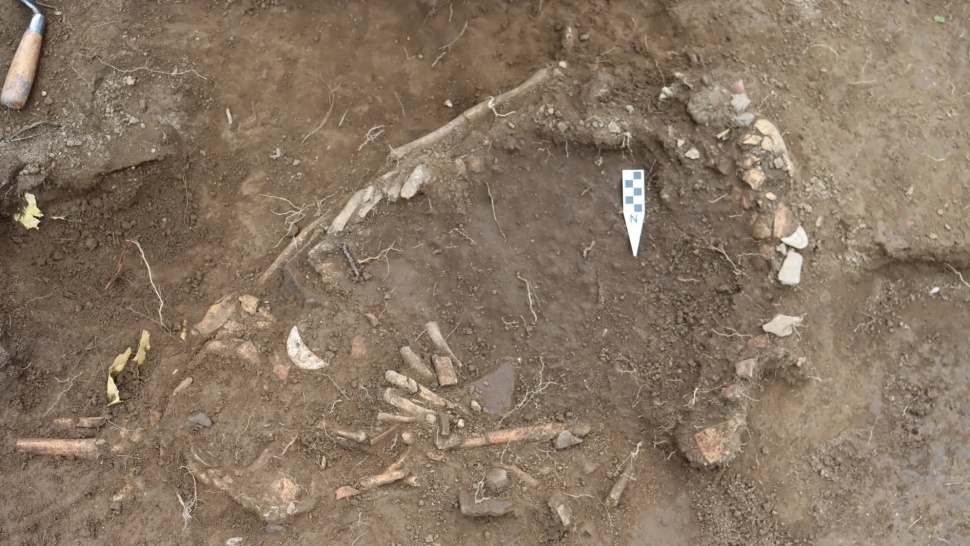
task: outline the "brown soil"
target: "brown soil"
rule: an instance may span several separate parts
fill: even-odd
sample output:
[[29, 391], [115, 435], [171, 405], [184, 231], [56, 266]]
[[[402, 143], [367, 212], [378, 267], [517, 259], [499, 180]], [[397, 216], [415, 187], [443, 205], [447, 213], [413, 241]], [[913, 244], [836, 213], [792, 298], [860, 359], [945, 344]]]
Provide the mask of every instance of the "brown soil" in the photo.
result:
[[[961, 544], [968, 540], [967, 363], [970, 320], [964, 159], [970, 158], [960, 117], [969, 95], [967, 8], [947, 2], [730, 1], [398, 3], [231, 0], [223, 4], [113, 1], [45, 7], [50, 22], [39, 74], [27, 109], [0, 113], [0, 265], [0, 476], [0, 544], [618, 544], [629, 545]], [[433, 389], [456, 405], [439, 413], [437, 424], [405, 423], [375, 445], [344, 440], [336, 428], [377, 436], [391, 428], [376, 413], [397, 411], [382, 400], [386, 370], [404, 370], [398, 350], [406, 344], [425, 359], [437, 351], [424, 328], [435, 320], [461, 362], [458, 385]], [[718, 120], [699, 126], [686, 112], [691, 96], [742, 79], [754, 113], [779, 127], [795, 165], [791, 176], [773, 165], [778, 152], [757, 151], [769, 178], [756, 192], [740, 180], [754, 131]], [[415, 198], [382, 203], [338, 235], [317, 236], [265, 284], [257, 279], [298, 232], [320, 218], [327, 226], [353, 194], [394, 169], [404, 176], [420, 162], [438, 175]], [[543, 66], [553, 73], [547, 83], [462, 133], [394, 164], [387, 151], [428, 133], [479, 102], [513, 88]], [[780, 286], [778, 239], [751, 237], [784, 203], [811, 237], [799, 286]], [[447, 451], [441, 443], [498, 429], [546, 424], [588, 431], [580, 445], [558, 450], [548, 441]], [[619, 200], [620, 170], [648, 170], [647, 220], [638, 257], [631, 256]], [[98, 438], [125, 449], [90, 459], [29, 455], [14, 448], [20, 438]], [[135, 345], [143, 328], [153, 335], [148, 361], [120, 374], [121, 404], [105, 408], [106, 371], [116, 355]], [[0, 6], [2, 58], [11, 56], [28, 20], [27, 9], [7, 1]], [[409, 478], [335, 501], [336, 490], [383, 472], [400, 458]], [[329, 366], [312, 372], [294, 367], [285, 350], [292, 326]], [[459, 506], [460, 494], [511, 502], [511, 514], [472, 519]], [[45, 215], [36, 231], [13, 221], [27, 191], [35, 195]], [[778, 313], [804, 318], [792, 337], [765, 337], [760, 327]], [[192, 329], [217, 301], [232, 309], [228, 321], [210, 333]], [[633, 478], [615, 508], [605, 500], [633, 454]], [[58, 426], [54, 419], [105, 416], [101, 429]], [[513, 467], [508, 488], [486, 487], [491, 469]], [[699, 459], [707, 447], [730, 452], [730, 439], [741, 449], [710, 465]], [[739, 378], [734, 364], [757, 357], [755, 378]], [[482, 376], [512, 366], [513, 383]], [[245, 294], [259, 298], [255, 314], [241, 309]], [[353, 255], [362, 275], [354, 276], [340, 245]], [[208, 428], [187, 421], [198, 412], [212, 419]], [[565, 526], [550, 504], [572, 513]]]

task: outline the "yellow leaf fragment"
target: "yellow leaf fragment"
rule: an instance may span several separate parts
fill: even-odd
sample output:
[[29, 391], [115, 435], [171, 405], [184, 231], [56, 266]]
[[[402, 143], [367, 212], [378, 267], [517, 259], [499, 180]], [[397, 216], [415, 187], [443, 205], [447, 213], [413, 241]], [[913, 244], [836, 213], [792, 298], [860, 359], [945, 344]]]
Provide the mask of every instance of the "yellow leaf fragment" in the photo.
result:
[[117, 356], [108, 370], [107, 387], [108, 406], [116, 404], [120, 402], [120, 394], [114, 378], [118, 376], [124, 369], [132, 353], [130, 346], [125, 352]]
[[150, 340], [150, 333], [146, 330], [142, 330], [141, 336], [137, 351], [133, 361], [139, 366], [145, 362], [147, 356], [147, 352], [151, 349]]
[[21, 223], [26, 229], [38, 229], [39, 223], [39, 218], [44, 216], [40, 209], [37, 207], [35, 195], [29, 193], [25, 193], [24, 196], [26, 203], [23, 211], [15, 215], [14, 218], [17, 222]]

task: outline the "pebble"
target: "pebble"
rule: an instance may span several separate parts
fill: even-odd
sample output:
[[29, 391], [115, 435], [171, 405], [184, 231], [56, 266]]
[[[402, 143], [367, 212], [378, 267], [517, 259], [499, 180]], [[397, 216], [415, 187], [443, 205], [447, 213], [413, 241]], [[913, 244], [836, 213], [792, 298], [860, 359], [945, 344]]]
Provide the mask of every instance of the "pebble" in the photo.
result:
[[771, 192], [767, 192], [764, 197], [770, 201], [774, 201], [778, 198], [777, 197], [774, 193]]
[[767, 333], [772, 334], [778, 337], [786, 337], [794, 333], [794, 328], [800, 325], [803, 319], [799, 317], [778, 314], [770, 321], [762, 326], [762, 330]]
[[566, 449], [573, 446], [581, 444], [583, 440], [577, 437], [567, 430], [563, 430], [557, 437], [554, 442], [555, 448], [559, 450]]
[[739, 114], [743, 113], [749, 106], [751, 102], [749, 98], [746, 94], [742, 93], [738, 93], [733, 96], [730, 103], [735, 112]]
[[558, 492], [551, 497], [547, 504], [564, 528], [569, 529], [572, 525], [572, 510], [568, 505], [564, 493]]
[[806, 230], [800, 225], [791, 236], [781, 238], [782, 242], [787, 245], [798, 250], [803, 250], [809, 245], [809, 239]]
[[189, 416], [187, 420], [191, 423], [204, 427], [209, 427], [213, 424], [211, 420], [206, 414], [199, 412], [201, 413], [195, 413]]
[[611, 121], [608, 125], [608, 129], [610, 133], [615, 134], [619, 134], [622, 130], [619, 124], [615, 121]]
[[801, 271], [803, 264], [803, 257], [797, 252], [793, 250], [788, 253], [778, 273], [778, 279], [783, 285], [790, 286], [794, 286], [800, 284]]
[[764, 214], [755, 214], [751, 223], [751, 229], [752, 237], [759, 240], [767, 238], [771, 236], [771, 221], [770, 217]]
[[259, 301], [257, 297], [250, 295], [243, 295], [238, 298], [243, 312], [249, 315], [255, 315], [258, 309], [258, 305]]
[[779, 203], [776, 208], [774, 217], [773, 232], [774, 237], [780, 239], [789, 237], [795, 232], [795, 221], [794, 216], [790, 208], [785, 203]]
[[280, 533], [285, 529], [280, 525], [270, 523], [272, 524], [267, 524], [265, 528], [265, 532], [269, 534], [276, 534]]
[[628, 104], [628, 105], [624, 106], [629, 115], [630, 113], [631, 115], [634, 113], [635, 109], [633, 105]]
[[130, 116], [128, 120], [128, 124], [130, 125], [134, 125], [140, 123], [140, 121], [137, 117], [133, 116]]
[[485, 481], [486, 486], [491, 492], [500, 493], [507, 489], [510, 483], [507, 470], [503, 468], [493, 468], [486, 474]]
[[51, 97], [46, 97], [43, 102], [44, 102], [45, 105], [52, 105], [54, 101], [53, 100]]
[[765, 173], [759, 168], [754, 168], [743, 172], [742, 179], [748, 186], [757, 191], [762, 185], [766, 179]]
[[88, 250], [92, 251], [96, 249], [98, 247], [98, 243], [97, 239], [93, 238], [88, 238], [85, 240], [85, 244], [88, 249]]
[[685, 157], [688, 159], [696, 160], [700, 158], [700, 152], [696, 149], [698, 148], [692, 148], [685, 153]]
[[746, 127], [750, 126], [754, 123], [755, 119], [754, 113], [746, 112], [745, 113], [738, 115], [733, 118], [734, 125], [740, 127]]
[[127, 86], [133, 86], [136, 84], [137, 80], [132, 76], [127, 76], [124, 81]]
[[716, 120], [719, 113], [729, 100], [725, 91], [721, 88], [717, 86], [713, 86], [701, 90], [693, 94], [688, 103], [687, 108], [687, 112], [694, 122], [700, 125], [707, 125]]
[[481, 412], [482, 411], [482, 407], [480, 403], [475, 400], [471, 400], [470, 405], [471, 409], [477, 412]]

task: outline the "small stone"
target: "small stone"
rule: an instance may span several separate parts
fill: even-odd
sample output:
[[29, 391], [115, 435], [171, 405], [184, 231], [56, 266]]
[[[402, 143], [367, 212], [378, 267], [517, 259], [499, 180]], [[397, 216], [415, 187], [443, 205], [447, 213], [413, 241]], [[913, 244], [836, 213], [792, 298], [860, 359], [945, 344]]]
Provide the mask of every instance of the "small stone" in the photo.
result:
[[771, 192], [766, 192], [765, 194], [765, 198], [770, 201], [775, 201], [777, 198], [776, 194], [775, 194]]
[[590, 35], [589, 33], [585, 33], [579, 36], [580, 41], [587, 41], [590, 39]]
[[99, 243], [98, 243], [97, 239], [93, 238], [87, 238], [85, 241], [85, 246], [89, 249], [87, 250], [92, 251], [97, 248]]
[[212, 422], [210, 418], [205, 414], [200, 412], [192, 414], [187, 418], [188, 422], [207, 428], [211, 426]]
[[475, 496], [462, 489], [459, 493], [459, 504], [461, 513], [465, 516], [478, 518], [485, 517], [499, 517], [507, 514], [511, 512], [513, 507], [511, 503], [502, 499], [492, 498], [487, 498], [477, 502]]
[[292, 163], [293, 166], [295, 167], [301, 165], [302, 161], [298, 159], [294, 159]]
[[54, 100], [50, 97], [46, 97], [43, 102], [44, 102], [44, 104], [49, 106], [53, 104]]
[[140, 123], [140, 121], [137, 117], [133, 116], [130, 116], [128, 120], [128, 124], [131, 125], [135, 125], [139, 123]]
[[763, 349], [768, 346], [769, 338], [767, 334], [762, 334], [753, 337], [749, 339], [746, 343], [747, 347], [754, 349]]
[[255, 315], [258, 309], [259, 300], [255, 296], [249, 295], [241, 295], [239, 299], [242, 311], [246, 314], [251, 315]]
[[621, 133], [622, 130], [619, 124], [615, 121], [610, 121], [607, 128], [609, 132], [613, 134], [617, 134]]
[[749, 106], [751, 102], [749, 98], [746, 94], [742, 93], [738, 93], [733, 96], [730, 103], [735, 112], [739, 114], [743, 113]]
[[370, 313], [366, 313], [364, 316], [372, 327], [376, 327], [380, 324], [378, 319], [374, 314]]
[[693, 425], [682, 427], [678, 436], [678, 443], [681, 450], [691, 463], [705, 468], [718, 467], [728, 464], [740, 453], [742, 447], [741, 435], [745, 427], [743, 416], [735, 416], [693, 432], [697, 429]]
[[279, 363], [274, 365], [273, 370], [274, 374], [278, 377], [279, 380], [284, 381], [288, 378], [288, 374], [290, 370], [290, 366]]
[[455, 106], [454, 105], [450, 99], [446, 99], [443, 104], [443, 105], [448, 108], [452, 108]]
[[555, 448], [559, 450], [566, 449], [573, 446], [581, 444], [584, 441], [576, 436], [568, 430], [563, 430], [557, 437], [554, 442]]
[[428, 424], [433, 425], [437, 423], [437, 416], [431, 413], [427, 413], [429, 414], [425, 414], [425, 419]]
[[762, 326], [762, 330], [767, 333], [772, 334], [778, 337], [786, 337], [794, 333], [794, 328], [800, 325], [803, 322], [801, 317], [790, 316], [778, 314], [770, 321]]
[[754, 123], [755, 119], [755, 115], [749, 112], [745, 112], [736, 116], [732, 120], [733, 124], [737, 127], [749, 127]]
[[501, 493], [506, 490], [510, 483], [507, 470], [503, 468], [493, 468], [485, 475], [485, 486], [491, 491], [495, 493]]
[[771, 236], [771, 218], [765, 214], [756, 214], [752, 217], [751, 226], [751, 232], [754, 239], [760, 240], [765, 239]]
[[754, 358], [741, 361], [735, 364], [735, 369], [737, 376], [746, 379], [754, 379], [757, 372], [758, 360], [755, 358]]
[[266, 525], [265, 530], [266, 534], [277, 534], [282, 533], [284, 529], [281, 525], [271, 523]]
[[800, 250], [807, 248], [809, 240], [806, 230], [800, 225], [791, 236], [781, 238], [781, 241], [785, 244], [795, 249]]
[[736, 94], [741, 94], [745, 93], [745, 88], [743, 80], [739, 79], [731, 83], [729, 87], [732, 92]]
[[772, 165], [775, 169], [782, 170], [785, 168], [785, 162], [781, 157], [777, 157], [773, 160]]
[[803, 264], [803, 258], [799, 253], [792, 250], [787, 255], [778, 273], [778, 279], [781, 284], [787, 286], [794, 286], [800, 284], [801, 271]]
[[741, 179], [750, 187], [754, 190], [758, 191], [765, 181], [766, 177], [765, 173], [759, 168], [753, 168], [744, 172]]
[[700, 152], [696, 149], [698, 148], [692, 148], [685, 153], [685, 157], [688, 159], [695, 160], [700, 159]]
[[773, 229], [773, 233], [774, 237], [780, 239], [790, 237], [795, 231], [795, 218], [790, 208], [785, 203], [779, 203], [776, 208], [774, 216]]
[[480, 403], [475, 400], [471, 400], [470, 405], [471, 409], [477, 412], [481, 412], [482, 411], [482, 407]]
[[340, 500], [358, 495], [360, 492], [359, 490], [353, 487], [349, 486], [342, 486], [336, 490], [335, 495], [335, 500]]
[[558, 64], [559, 67], [563, 69], [569, 68], [568, 67], [568, 63], [565, 61], [560, 61]]
[[632, 115], [634, 113], [635, 109], [633, 105], [628, 104], [628, 105], [625, 106], [627, 113]]
[[135, 85], [137, 81], [134, 77], [129, 75], [124, 79], [124, 83], [128, 86], [133, 86]]
[[326, 469], [328, 461], [326, 455], [322, 456], [321, 457], [320, 465], [321, 469]]
[[717, 119], [729, 100], [726, 92], [721, 88], [717, 86], [711, 86], [694, 93], [688, 102], [687, 107], [687, 112], [694, 122], [700, 125], [708, 125]]
[[572, 527], [572, 510], [568, 505], [565, 495], [560, 492], [556, 492], [549, 500], [547, 504], [552, 511], [554, 516], [564, 528], [568, 529]]

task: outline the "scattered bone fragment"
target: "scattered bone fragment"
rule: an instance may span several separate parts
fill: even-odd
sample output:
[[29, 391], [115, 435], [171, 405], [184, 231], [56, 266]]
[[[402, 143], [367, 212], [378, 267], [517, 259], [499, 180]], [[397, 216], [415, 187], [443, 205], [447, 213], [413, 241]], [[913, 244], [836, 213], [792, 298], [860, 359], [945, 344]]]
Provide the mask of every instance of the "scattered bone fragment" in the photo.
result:
[[335, 427], [324, 421], [320, 421], [316, 426], [321, 429], [325, 430], [329, 433], [339, 437], [355, 441], [359, 443], [363, 443], [367, 442], [368, 437], [366, 433], [362, 431], [351, 431]]
[[409, 474], [409, 470], [405, 469], [392, 471], [368, 477], [361, 480], [358, 485], [358, 489], [361, 491], [365, 491], [389, 484], [404, 479]]
[[778, 337], [786, 337], [794, 333], [796, 327], [801, 324], [803, 319], [799, 317], [778, 314], [770, 321], [762, 326], [763, 331], [774, 335]]
[[400, 426], [395, 425], [390, 428], [386, 431], [373, 437], [370, 441], [370, 446], [379, 445], [387, 441], [391, 438], [395, 436]]
[[120, 453], [124, 451], [123, 446], [119, 445], [109, 446], [105, 440], [97, 439], [17, 439], [15, 445], [17, 451], [38, 455], [51, 456], [68, 456], [81, 459], [96, 460], [102, 456], [109, 454]]
[[358, 495], [362, 492], [354, 487], [348, 486], [342, 486], [336, 490], [335, 495], [336, 500], [340, 500]]
[[107, 422], [107, 417], [81, 417], [79, 418], [57, 418], [52, 421], [54, 425], [61, 428], [77, 428], [88, 429], [99, 428]]
[[362, 204], [367, 190], [363, 189], [358, 191], [350, 198], [345, 206], [339, 214], [335, 217], [327, 231], [328, 234], [332, 234], [341, 233], [355, 213]]
[[413, 351], [410, 347], [405, 346], [400, 349], [401, 356], [408, 369], [421, 380], [430, 382], [436, 380], [436, 376], [431, 370]]
[[621, 474], [608, 494], [605, 503], [609, 509], [617, 507], [626, 488], [629, 484], [633, 477], [633, 470], [635, 461], [639, 453], [640, 445], [639, 443], [635, 449], [626, 460]]
[[408, 399], [398, 390], [391, 388], [387, 388], [383, 394], [383, 400], [389, 404], [397, 408], [404, 413], [420, 417], [427, 419], [429, 415], [436, 420], [436, 416], [432, 410], [419, 405]]
[[437, 447], [444, 450], [457, 449], [465, 449], [519, 442], [538, 442], [551, 440], [568, 427], [563, 423], [548, 423], [548, 424], [528, 426], [516, 428], [498, 430], [486, 432], [479, 436], [469, 437], [463, 440], [457, 436], [453, 436]]
[[392, 370], [387, 370], [385, 373], [385, 378], [387, 382], [411, 394], [414, 394], [418, 392], [418, 385], [415, 380]]
[[400, 196], [405, 199], [411, 199], [416, 195], [423, 185], [433, 181], [434, 176], [431, 170], [426, 165], [422, 164], [416, 167], [408, 177], [404, 183], [400, 192]]
[[386, 413], [381, 411], [377, 416], [377, 421], [380, 422], [405, 423], [412, 423], [418, 421], [417, 417], [413, 416], [406, 416]]
[[433, 358], [433, 363], [437, 373], [439, 386], [449, 386], [458, 384], [457, 374], [453, 365], [451, 357], [435, 355]]
[[437, 348], [448, 356], [457, 367], [462, 368], [463, 364], [449, 347], [436, 322], [429, 322], [426, 326], [430, 338]]

